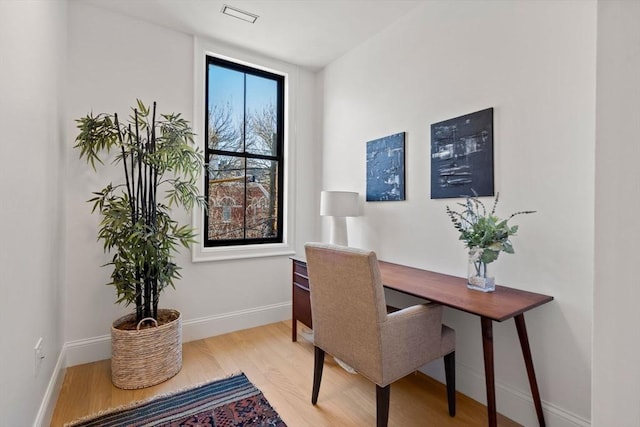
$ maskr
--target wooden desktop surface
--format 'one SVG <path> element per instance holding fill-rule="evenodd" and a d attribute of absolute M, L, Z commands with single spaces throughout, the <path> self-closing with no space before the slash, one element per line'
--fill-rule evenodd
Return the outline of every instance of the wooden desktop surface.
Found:
<path fill-rule="evenodd" d="M 553 300 L 551 296 L 501 286 L 497 286 L 494 292 L 485 293 L 467 288 L 467 279 L 382 261 L 378 261 L 383 283 L 385 287 L 447 306 L 499 322 L 512 318 L 529 310 Z"/>

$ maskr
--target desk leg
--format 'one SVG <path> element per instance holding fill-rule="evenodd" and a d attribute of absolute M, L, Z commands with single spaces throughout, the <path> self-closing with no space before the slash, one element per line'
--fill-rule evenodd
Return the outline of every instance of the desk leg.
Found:
<path fill-rule="evenodd" d="M 297 323 L 296 308 L 298 303 L 296 298 L 295 285 L 294 283 L 292 286 L 292 342 L 296 342 L 297 340 Z"/>
<path fill-rule="evenodd" d="M 494 362 L 493 345 L 492 320 L 485 317 L 481 317 L 482 335 L 483 342 L 484 360 L 487 402 L 488 416 L 488 427 L 497 427 L 496 401 L 495 394 Z"/>
<path fill-rule="evenodd" d="M 546 426 L 538 387 L 534 369 L 525 321 L 523 314 L 519 314 L 514 318 L 522 350 L 533 399 L 540 427 L 544 427 Z"/>
<path fill-rule="evenodd" d="M 296 301 L 295 290 L 295 286 L 292 288 L 294 289 L 292 297 L 292 342 L 296 342 L 297 340 L 297 325 L 296 306 L 297 302 Z"/>

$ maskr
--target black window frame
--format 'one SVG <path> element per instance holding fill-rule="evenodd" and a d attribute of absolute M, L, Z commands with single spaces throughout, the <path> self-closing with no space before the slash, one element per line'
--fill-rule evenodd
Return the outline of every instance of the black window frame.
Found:
<path fill-rule="evenodd" d="M 246 212 L 244 216 L 245 220 L 244 229 L 245 237 L 240 239 L 209 239 L 209 207 L 205 208 L 203 242 L 204 247 L 218 247 L 263 244 L 283 243 L 284 229 L 284 182 L 285 160 L 284 146 L 285 128 L 285 87 L 286 79 L 284 75 L 274 73 L 214 56 L 206 55 L 205 69 L 204 152 L 207 164 L 212 154 L 244 158 L 246 167 L 248 159 L 270 160 L 277 162 L 277 174 L 276 178 L 277 192 L 277 206 L 276 235 L 272 237 L 252 238 L 246 238 Z M 247 152 L 246 150 L 240 151 L 229 151 L 210 148 L 208 139 L 209 131 L 209 65 L 214 65 L 255 76 L 273 80 L 277 83 L 276 96 L 276 151 L 276 155 L 267 155 Z M 209 199 L 209 174 L 208 170 L 203 174 L 205 195 L 207 202 Z M 246 185 L 244 205 L 246 210 Z"/>

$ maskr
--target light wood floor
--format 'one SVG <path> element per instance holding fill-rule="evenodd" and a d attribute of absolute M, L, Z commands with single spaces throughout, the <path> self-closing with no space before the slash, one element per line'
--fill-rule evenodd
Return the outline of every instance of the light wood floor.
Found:
<path fill-rule="evenodd" d="M 56 427 L 83 416 L 195 385 L 242 371 L 263 393 L 289 427 L 326 427 L 375 426 L 375 386 L 361 376 L 349 374 L 338 366 L 332 358 L 327 357 L 317 406 L 311 405 L 310 398 L 313 375 L 313 345 L 299 336 L 297 343 L 291 342 L 291 322 L 286 321 L 187 343 L 183 347 L 183 369 L 173 378 L 156 386 L 140 390 L 121 390 L 113 386 L 110 379 L 110 365 L 108 360 L 72 367 L 67 370 L 61 392 L 57 402 L 51 426 Z M 392 384 L 389 427 L 454 427 L 475 427 L 486 426 L 486 407 L 459 393 L 457 399 L 457 416 L 449 418 L 444 385 L 418 372 Z M 499 415 L 499 427 L 515 427 L 520 425 Z"/>

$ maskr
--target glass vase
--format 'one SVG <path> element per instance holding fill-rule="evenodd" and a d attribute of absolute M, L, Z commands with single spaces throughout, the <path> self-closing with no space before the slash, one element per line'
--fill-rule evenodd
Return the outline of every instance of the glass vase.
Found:
<path fill-rule="evenodd" d="M 468 281 L 467 285 L 469 289 L 478 290 L 484 292 L 493 292 L 495 289 L 495 282 L 494 278 L 488 274 L 488 264 L 481 259 L 483 251 L 483 248 L 472 248 L 469 250 L 468 273 Z"/>

